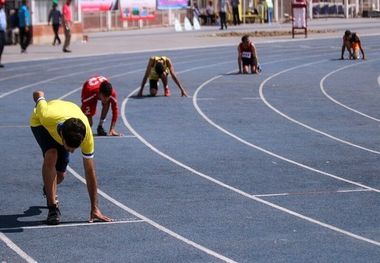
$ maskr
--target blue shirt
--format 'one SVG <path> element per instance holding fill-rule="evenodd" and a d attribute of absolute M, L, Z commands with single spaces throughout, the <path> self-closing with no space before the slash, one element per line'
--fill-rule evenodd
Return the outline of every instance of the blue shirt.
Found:
<path fill-rule="evenodd" d="M 6 16 L 4 9 L 5 8 L 1 8 L 0 11 L 0 31 L 4 31 L 5 32 L 7 27 Z"/>
<path fill-rule="evenodd" d="M 19 27 L 29 27 L 30 25 L 30 13 L 26 5 L 22 5 L 19 10 L 18 14 L 19 20 Z"/>

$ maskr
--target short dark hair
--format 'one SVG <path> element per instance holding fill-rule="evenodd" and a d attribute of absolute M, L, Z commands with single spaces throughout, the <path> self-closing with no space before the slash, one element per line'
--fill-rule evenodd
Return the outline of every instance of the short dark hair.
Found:
<path fill-rule="evenodd" d="M 74 148 L 78 148 L 82 142 L 86 134 L 86 128 L 84 124 L 80 119 L 76 118 L 70 118 L 63 122 L 62 128 L 61 130 L 63 139 L 67 145 L 68 146 Z"/>
<path fill-rule="evenodd" d="M 110 83 L 107 81 L 102 81 L 100 85 L 99 92 L 105 96 L 106 97 L 110 97 L 112 94 L 112 87 L 111 83 Z"/>
<path fill-rule="evenodd" d="M 355 42 L 359 41 L 359 38 L 356 33 L 352 33 L 351 38 L 351 42 Z"/>
<path fill-rule="evenodd" d="M 240 40 L 243 42 L 244 42 L 248 41 L 249 37 L 249 35 L 243 35 L 242 39 Z"/>
<path fill-rule="evenodd" d="M 346 30 L 344 35 L 347 37 L 351 35 L 351 31 L 350 30 Z"/>
<path fill-rule="evenodd" d="M 160 76 L 163 74 L 165 69 L 162 61 L 160 61 L 156 63 L 155 68 L 156 73 Z"/>

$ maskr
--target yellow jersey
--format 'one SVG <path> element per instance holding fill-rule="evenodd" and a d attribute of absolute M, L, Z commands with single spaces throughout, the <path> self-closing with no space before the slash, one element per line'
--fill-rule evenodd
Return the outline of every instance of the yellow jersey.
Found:
<path fill-rule="evenodd" d="M 159 78 L 159 76 L 156 71 L 155 68 L 156 63 L 161 60 L 163 61 L 164 68 L 164 72 L 169 73 L 168 58 L 164 56 L 159 57 L 155 56 L 157 57 L 153 57 L 154 61 L 154 63 L 151 69 L 149 77 L 149 80 L 158 80 Z"/>
<path fill-rule="evenodd" d="M 77 118 L 81 120 L 84 124 L 86 128 L 86 133 L 85 137 L 80 146 L 82 151 L 83 158 L 92 158 L 94 154 L 94 140 L 91 127 L 89 123 L 87 118 L 79 107 L 75 104 L 71 102 L 59 100 L 55 100 L 47 101 L 44 99 L 40 99 L 37 103 L 32 113 L 30 120 L 30 127 L 36 127 L 41 125 L 46 128 L 55 141 L 62 145 L 63 145 L 62 139 L 58 132 L 58 125 L 62 123 L 66 120 L 70 118 Z"/>

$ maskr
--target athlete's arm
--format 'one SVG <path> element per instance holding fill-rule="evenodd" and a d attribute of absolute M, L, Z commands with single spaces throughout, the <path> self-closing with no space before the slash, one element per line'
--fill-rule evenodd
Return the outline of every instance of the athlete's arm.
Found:
<path fill-rule="evenodd" d="M 39 119 L 43 118 L 43 117 L 47 112 L 47 103 L 44 97 L 44 92 L 42 91 L 34 91 L 33 94 L 33 98 L 36 104 L 35 111 L 36 114 Z"/>
<path fill-rule="evenodd" d="M 257 54 L 256 48 L 254 44 L 252 42 L 251 49 L 252 54 L 256 59 L 257 63 L 259 63 L 259 60 Z"/>
<path fill-rule="evenodd" d="M 97 192 L 97 182 L 94 162 L 92 158 L 83 158 L 83 164 L 84 166 L 86 183 L 91 204 L 90 221 L 92 223 L 94 219 L 98 219 L 98 220 L 107 222 L 112 221 L 109 217 L 103 215 L 98 207 Z"/>
<path fill-rule="evenodd" d="M 242 61 L 240 49 L 240 44 L 237 49 L 238 53 L 238 62 L 239 74 L 242 73 Z"/>
<path fill-rule="evenodd" d="M 364 51 L 361 45 L 361 41 L 359 39 L 359 42 L 358 42 L 360 50 L 362 54 L 362 59 L 365 60 L 365 56 Z"/>
<path fill-rule="evenodd" d="M 146 69 L 145 74 L 142 81 L 140 89 L 138 93 L 138 96 L 142 96 L 143 94 L 143 90 L 149 75 L 154 62 L 154 59 L 152 58 L 150 58 Z"/>
<path fill-rule="evenodd" d="M 170 73 L 174 81 L 181 91 L 181 96 L 185 96 L 186 97 L 188 96 L 185 90 L 178 79 L 175 73 L 175 71 L 171 61 L 170 60 L 170 59 L 167 60 Z"/>
<path fill-rule="evenodd" d="M 116 97 L 116 92 L 113 97 L 112 95 L 109 101 L 111 105 L 112 111 L 112 118 L 109 131 L 109 135 L 114 136 L 120 136 L 121 134 L 116 131 L 115 128 L 118 117 L 118 105 Z"/>

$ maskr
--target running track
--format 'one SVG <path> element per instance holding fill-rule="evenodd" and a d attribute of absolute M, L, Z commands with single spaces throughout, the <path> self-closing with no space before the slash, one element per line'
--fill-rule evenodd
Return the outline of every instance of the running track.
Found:
<path fill-rule="evenodd" d="M 0 72 L 1 151 L 0 262 L 10 262 L 377 262 L 380 257 L 380 142 L 379 138 L 380 64 L 379 36 L 362 37 L 368 61 L 340 61 L 340 39 L 282 42 L 256 45 L 264 72 L 260 75 L 236 75 L 236 47 L 226 47 L 161 52 L 171 58 L 180 79 L 188 91 L 190 98 L 180 98 L 178 89 L 171 83 L 172 97 L 138 98 L 134 96 L 142 78 L 148 58 L 158 53 L 141 53 L 7 64 Z M 47 212 L 41 191 L 42 183 L 40 172 L 42 157 L 28 126 L 29 117 L 33 107 L 32 90 L 43 89 L 48 99 L 59 98 L 79 103 L 81 83 L 96 73 L 109 78 L 117 90 L 121 114 L 117 128 L 126 136 L 119 138 L 96 138 L 96 161 L 101 211 L 115 220 L 111 223 L 88 224 L 89 202 L 84 184 L 82 163 L 79 151 L 72 155 L 67 177 L 59 189 L 63 224 L 56 227 L 43 225 Z"/>

